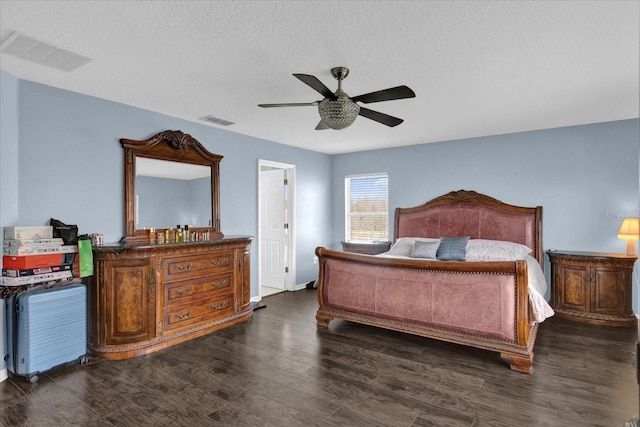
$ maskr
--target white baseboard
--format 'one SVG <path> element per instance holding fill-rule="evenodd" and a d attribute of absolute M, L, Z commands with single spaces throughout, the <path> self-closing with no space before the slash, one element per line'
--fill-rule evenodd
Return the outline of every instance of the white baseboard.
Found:
<path fill-rule="evenodd" d="M 1 370 L 0 371 L 0 382 L 2 382 L 7 379 L 8 379 L 8 369 L 6 368 Z"/>
<path fill-rule="evenodd" d="M 302 283 L 304 284 L 299 284 L 294 287 L 294 291 L 298 291 L 304 289 L 306 289 L 306 283 Z"/>

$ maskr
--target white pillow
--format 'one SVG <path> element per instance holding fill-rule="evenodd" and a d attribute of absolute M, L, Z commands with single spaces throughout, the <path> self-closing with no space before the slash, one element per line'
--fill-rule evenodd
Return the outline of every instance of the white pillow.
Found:
<path fill-rule="evenodd" d="M 440 243 L 439 241 L 434 242 L 416 241 L 415 242 L 410 256 L 414 258 L 436 259 L 438 247 L 439 247 Z"/>
<path fill-rule="evenodd" d="M 521 260 L 531 253 L 532 249 L 524 245 L 512 242 L 478 239 L 472 239 L 467 243 L 466 261 L 510 261 Z"/>
<path fill-rule="evenodd" d="M 390 255 L 401 256 L 405 256 L 410 257 L 412 252 L 415 241 L 430 242 L 438 242 L 439 244 L 440 239 L 438 238 L 407 237 L 398 238 L 388 252 L 384 254 Z"/>

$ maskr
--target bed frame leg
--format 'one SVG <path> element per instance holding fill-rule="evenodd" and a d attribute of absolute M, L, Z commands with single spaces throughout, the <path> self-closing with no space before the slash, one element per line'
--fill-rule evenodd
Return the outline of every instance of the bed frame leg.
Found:
<path fill-rule="evenodd" d="M 501 353 L 500 355 L 502 359 L 503 359 L 509 363 L 511 369 L 518 372 L 527 373 L 531 373 L 533 369 L 533 354 L 526 356 L 512 354 L 506 353 Z"/>
<path fill-rule="evenodd" d="M 334 316 L 329 316 L 318 312 L 316 315 L 317 326 L 328 328 L 329 323 L 333 320 Z"/>

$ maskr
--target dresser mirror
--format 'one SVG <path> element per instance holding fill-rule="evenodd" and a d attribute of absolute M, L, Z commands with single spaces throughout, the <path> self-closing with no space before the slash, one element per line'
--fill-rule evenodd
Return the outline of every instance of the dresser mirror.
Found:
<path fill-rule="evenodd" d="M 124 139 L 120 140 L 125 152 L 125 234 L 123 241 L 128 244 L 142 244 L 157 243 L 152 229 L 157 233 L 169 228 L 190 225 L 190 232 L 212 239 L 224 237 L 220 230 L 219 207 L 219 166 L 222 156 L 208 152 L 194 137 L 179 131 L 168 131 L 160 133 L 146 140 L 136 140 Z"/>

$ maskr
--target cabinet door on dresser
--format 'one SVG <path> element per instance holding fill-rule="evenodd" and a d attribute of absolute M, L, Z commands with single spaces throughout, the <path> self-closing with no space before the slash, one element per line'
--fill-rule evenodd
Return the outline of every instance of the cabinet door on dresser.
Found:
<path fill-rule="evenodd" d="M 245 249 L 236 249 L 238 269 L 235 294 L 237 303 L 236 311 L 244 311 L 248 309 L 250 305 L 250 255 L 249 248 Z"/>
<path fill-rule="evenodd" d="M 631 296 L 625 294 L 625 284 L 630 280 L 626 278 L 627 272 L 619 269 L 620 268 L 596 267 L 590 269 L 590 280 L 588 284 L 590 288 L 590 309 L 592 313 L 596 313 L 608 315 L 614 314 L 624 313 L 626 300 L 631 301 Z"/>
<path fill-rule="evenodd" d="M 155 334 L 155 298 L 156 274 L 150 259 L 123 259 L 103 262 L 104 269 L 101 273 L 105 276 L 101 283 L 106 299 L 111 305 L 110 310 L 103 313 L 104 344 L 113 345 L 133 343 L 153 338 Z"/>
<path fill-rule="evenodd" d="M 554 305 L 557 309 L 564 309 L 588 312 L 590 305 L 590 297 L 589 293 L 590 289 L 587 285 L 590 279 L 590 268 L 584 266 L 566 265 L 559 264 L 555 266 L 556 268 L 556 279 L 554 283 L 558 284 L 553 290 L 555 298 Z"/>

